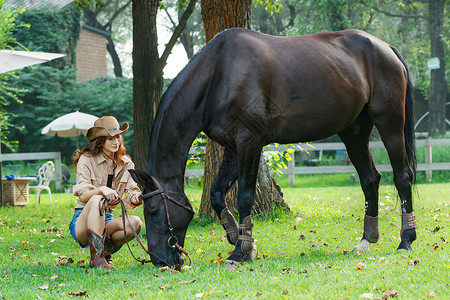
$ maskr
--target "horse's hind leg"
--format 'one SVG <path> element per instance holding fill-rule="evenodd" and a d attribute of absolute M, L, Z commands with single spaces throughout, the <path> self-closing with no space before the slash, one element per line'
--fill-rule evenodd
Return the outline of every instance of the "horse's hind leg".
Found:
<path fill-rule="evenodd" d="M 235 245 L 238 238 L 238 225 L 234 217 L 228 208 L 227 208 L 224 200 L 227 192 L 234 183 L 238 177 L 237 156 L 235 152 L 226 148 L 224 152 L 223 159 L 217 176 L 211 188 L 211 205 L 219 217 L 226 232 L 227 239 L 230 244 Z"/>
<path fill-rule="evenodd" d="M 360 183 L 365 197 L 365 206 L 364 229 L 363 236 L 360 242 L 355 246 L 354 251 L 368 251 L 369 249 L 370 243 L 376 243 L 379 237 L 378 220 L 378 197 L 379 183 L 381 175 L 375 167 L 368 145 L 370 135 L 374 125 L 368 120 L 368 116 L 366 114 L 365 123 L 364 121 L 356 134 L 346 130 L 340 133 L 339 134 L 346 147 L 349 157 L 357 171 L 360 179 Z"/>
<path fill-rule="evenodd" d="M 411 244 L 416 239 L 415 220 L 415 216 L 413 215 L 412 200 L 412 187 L 413 173 L 409 165 L 406 152 L 403 128 L 402 124 L 395 127 L 387 125 L 388 119 L 391 123 L 396 118 L 393 116 L 386 116 L 386 118 L 376 123 L 376 125 L 380 133 L 383 142 L 388 153 L 393 171 L 394 182 L 400 198 L 402 214 L 402 225 L 400 234 L 401 238 L 401 242 L 397 250 L 399 251 L 412 250 Z M 397 115 L 396 119 L 400 119 Z"/>

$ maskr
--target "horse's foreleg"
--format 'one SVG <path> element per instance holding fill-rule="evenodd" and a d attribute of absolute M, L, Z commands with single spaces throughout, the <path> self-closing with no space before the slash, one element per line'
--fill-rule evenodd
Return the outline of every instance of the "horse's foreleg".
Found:
<path fill-rule="evenodd" d="M 375 167 L 368 145 L 369 137 L 373 127 L 371 123 L 367 123 L 362 125 L 359 133 L 355 135 L 345 132 L 339 134 L 342 140 L 346 146 L 349 157 L 357 170 L 361 185 L 365 198 L 365 206 L 364 229 L 363 236 L 360 242 L 354 247 L 353 251 L 368 251 L 369 249 L 370 243 L 376 243 L 379 238 L 378 215 L 378 197 L 379 183 L 381 175 Z"/>
<path fill-rule="evenodd" d="M 239 233 L 238 232 L 238 225 L 234 217 L 228 208 L 227 208 L 224 200 L 227 192 L 234 183 L 238 176 L 237 169 L 237 156 L 235 152 L 225 149 L 222 162 L 217 176 L 211 188 L 211 205 L 219 217 L 226 233 L 227 239 L 230 244 L 235 245 L 237 241 Z"/>
<path fill-rule="evenodd" d="M 254 240 L 252 236 L 252 230 L 253 226 L 251 214 L 251 210 L 254 202 L 255 188 L 261 151 L 261 148 L 252 150 L 246 149 L 245 153 L 241 154 L 239 158 L 239 163 L 238 172 L 239 176 L 238 183 L 238 193 L 237 197 L 238 203 L 238 209 L 240 217 L 239 222 L 239 236 L 234 251 L 226 261 L 228 263 L 239 262 L 256 259 L 258 253 L 254 244 Z"/>

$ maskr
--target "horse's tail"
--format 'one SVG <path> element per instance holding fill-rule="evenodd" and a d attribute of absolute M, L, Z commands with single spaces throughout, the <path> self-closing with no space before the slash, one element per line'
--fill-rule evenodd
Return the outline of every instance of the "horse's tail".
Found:
<path fill-rule="evenodd" d="M 398 50 L 391 46 L 391 48 L 402 63 L 406 69 L 407 75 L 407 88 L 406 92 L 405 115 L 405 125 L 404 129 L 405 143 L 408 161 L 412 172 L 413 180 L 415 184 L 417 163 L 416 154 L 415 144 L 414 115 L 414 88 L 411 81 L 410 74 L 409 70 L 406 63 L 398 51 Z"/>

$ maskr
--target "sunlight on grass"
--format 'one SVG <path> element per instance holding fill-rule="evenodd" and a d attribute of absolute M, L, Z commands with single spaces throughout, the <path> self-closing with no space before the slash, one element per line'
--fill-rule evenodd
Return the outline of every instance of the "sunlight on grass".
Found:
<path fill-rule="evenodd" d="M 400 220 L 400 207 L 395 188 L 389 185 L 380 187 L 380 242 L 371 246 L 370 252 L 357 254 L 350 252 L 362 235 L 364 212 L 364 198 L 359 186 L 323 187 L 283 187 L 284 197 L 293 214 L 255 217 L 254 235 L 259 252 L 259 260 L 232 267 L 222 265 L 223 261 L 234 248 L 223 239 L 224 233 L 222 225 L 199 223 L 196 216 L 188 231 L 185 245 L 192 258 L 192 266 L 182 272 L 162 271 L 149 264 L 142 266 L 132 259 L 125 246 L 114 256 L 115 272 L 86 268 L 90 254 L 80 250 L 70 236 L 68 227 L 76 200 L 71 194 L 52 194 L 53 204 L 49 203 L 48 196 L 44 194 L 38 206 L 32 194 L 28 207 L 0 207 L 0 298 L 10 299 L 59 298 L 69 299 L 73 296 L 88 296 L 95 299 L 127 299 L 131 297 L 138 299 L 161 297 L 166 299 L 183 298 L 252 298 L 257 296 L 277 298 L 334 299 L 344 298 L 357 299 L 361 297 L 383 298 L 383 294 L 393 289 L 400 299 L 423 299 L 432 293 L 436 299 L 445 299 L 449 293 L 450 263 L 448 252 L 449 208 L 450 183 L 418 185 L 414 205 L 418 223 L 418 239 L 413 245 L 415 251 L 401 254 L 395 252 L 399 242 Z M 185 192 L 197 210 L 200 203 L 202 188 L 188 186 Z M 134 243 L 130 243 L 134 253 L 142 257 L 146 254 Z M 130 213 L 143 217 L 142 206 Z M 119 209 L 113 215 L 119 216 Z"/>

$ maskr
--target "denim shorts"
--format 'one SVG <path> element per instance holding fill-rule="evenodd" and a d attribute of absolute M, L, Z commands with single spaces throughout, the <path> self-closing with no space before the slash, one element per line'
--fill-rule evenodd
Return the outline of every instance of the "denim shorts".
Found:
<path fill-rule="evenodd" d="M 74 213 L 73 218 L 69 226 L 69 229 L 72 236 L 77 243 L 81 248 L 85 249 L 89 247 L 89 245 L 85 246 L 81 245 L 77 238 L 76 239 L 75 229 L 75 225 L 83 209 L 84 208 L 76 208 Z M 105 224 L 109 223 L 110 221 L 114 220 L 113 214 L 109 213 L 105 215 Z"/>

